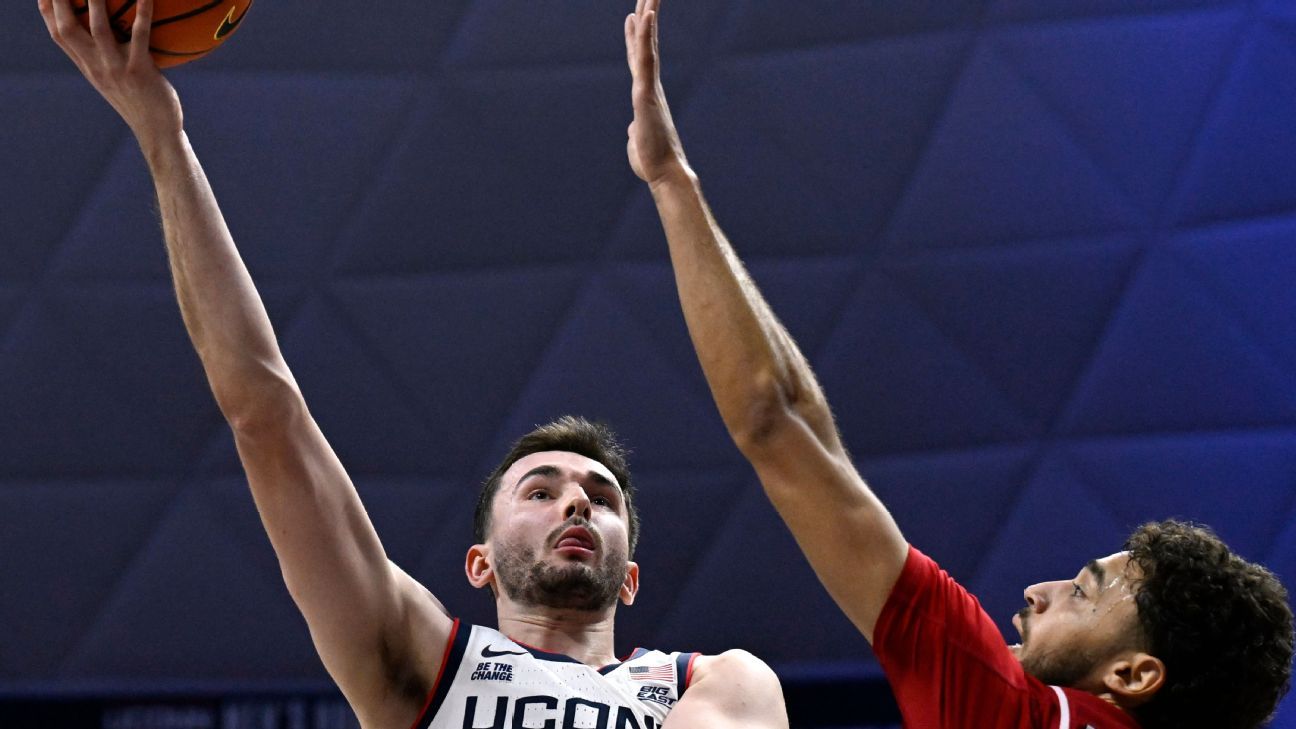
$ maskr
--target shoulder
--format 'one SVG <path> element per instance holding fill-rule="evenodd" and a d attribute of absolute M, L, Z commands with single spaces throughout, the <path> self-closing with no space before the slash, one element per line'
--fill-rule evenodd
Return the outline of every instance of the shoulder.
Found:
<path fill-rule="evenodd" d="M 927 624 L 932 618 L 937 618 L 940 625 L 950 626 L 960 632 L 972 626 L 983 627 L 988 624 L 997 636 L 997 630 L 976 599 L 933 560 L 915 547 L 909 546 L 905 562 L 878 616 L 872 641 L 875 651 L 887 651 L 887 642 L 897 634 L 915 633 L 915 626 Z M 916 630 L 919 637 L 933 638 L 947 631 Z"/>
<path fill-rule="evenodd" d="M 681 726 L 731 727 L 785 729 L 788 725 L 784 700 L 778 678 L 766 663 L 750 653 L 742 650 L 731 650 L 717 655 L 698 656 L 694 662 L 692 680 L 675 711 L 687 716 L 690 720 L 677 723 Z"/>
<path fill-rule="evenodd" d="M 772 692 L 781 699 L 781 686 L 777 676 L 767 663 L 746 650 L 732 649 L 716 655 L 698 655 L 693 664 L 693 672 L 691 686 L 706 683 L 718 690 L 727 690 L 739 693 L 756 692 Z"/>

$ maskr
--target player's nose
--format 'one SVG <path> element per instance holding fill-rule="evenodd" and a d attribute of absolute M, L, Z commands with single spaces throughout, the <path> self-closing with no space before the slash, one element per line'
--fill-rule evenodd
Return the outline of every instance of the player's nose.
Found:
<path fill-rule="evenodd" d="M 1041 613 L 1046 610 L 1050 602 L 1048 587 L 1048 583 L 1037 583 L 1026 588 L 1024 592 L 1024 598 L 1031 611 L 1037 613 Z"/>
<path fill-rule="evenodd" d="M 565 519 L 570 519 L 577 515 L 587 521 L 591 520 L 592 514 L 592 505 L 583 488 L 573 485 L 567 489 L 565 497 L 566 501 L 563 514 Z"/>

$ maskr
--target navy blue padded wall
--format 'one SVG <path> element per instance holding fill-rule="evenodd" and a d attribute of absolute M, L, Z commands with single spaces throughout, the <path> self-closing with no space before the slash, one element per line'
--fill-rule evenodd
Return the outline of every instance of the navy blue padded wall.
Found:
<path fill-rule="evenodd" d="M 720 221 L 819 372 L 853 456 L 911 538 L 978 594 L 1004 626 L 1029 582 L 1070 576 L 1086 559 L 1113 551 L 1133 524 L 1170 515 L 1209 521 L 1237 548 L 1296 584 L 1296 85 L 1296 3 L 1192 0 L 920 3 L 668 2 L 662 23 L 666 86 L 690 156 Z M 866 666 L 869 650 L 824 595 L 723 432 L 686 337 L 654 208 L 623 159 L 629 93 L 619 29 L 628 5 L 397 0 L 358 15 L 295 0 L 264 0 L 225 49 L 175 73 L 190 131 L 317 418 L 349 468 L 392 557 L 467 618 L 490 621 L 490 602 L 461 576 L 475 485 L 514 436 L 562 412 L 607 418 L 632 444 L 645 515 L 642 600 L 622 614 L 619 641 L 709 650 L 743 645 L 790 672 L 821 664 Z M 0 28 L 0 124 L 5 130 L 4 263 L 0 265 L 0 526 L 0 625 L 13 626 L 0 653 L 0 688 L 273 684 L 325 677 L 288 597 L 172 299 L 147 176 L 127 131 L 55 50 L 31 7 Z"/>

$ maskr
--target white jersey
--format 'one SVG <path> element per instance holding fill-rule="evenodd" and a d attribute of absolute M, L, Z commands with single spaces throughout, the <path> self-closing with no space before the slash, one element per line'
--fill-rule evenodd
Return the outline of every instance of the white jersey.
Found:
<path fill-rule="evenodd" d="M 437 680 L 422 714 L 412 729 L 658 729 L 689 683 L 694 653 L 666 653 L 638 648 L 623 662 L 596 668 L 561 654 L 549 653 L 517 643 L 494 629 L 463 625 L 456 621 Z"/>

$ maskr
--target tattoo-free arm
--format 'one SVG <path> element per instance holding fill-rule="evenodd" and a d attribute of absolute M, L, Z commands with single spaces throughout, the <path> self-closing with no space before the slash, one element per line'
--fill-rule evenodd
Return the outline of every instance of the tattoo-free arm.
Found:
<path fill-rule="evenodd" d="M 787 729 L 789 725 L 780 683 L 771 669 L 762 661 L 745 651 L 733 650 L 715 656 L 700 656 L 695 660 L 693 680 L 663 723 L 662 729 Z"/>
<path fill-rule="evenodd" d="M 282 356 L 265 309 L 230 235 L 208 181 L 183 129 L 183 115 L 177 95 L 149 57 L 148 42 L 153 0 L 139 0 L 131 43 L 119 46 L 109 25 L 104 0 L 89 0 L 90 33 L 78 25 L 68 0 L 39 0 L 39 9 L 53 38 L 126 122 L 139 142 L 154 180 L 170 264 L 182 316 L 221 411 L 231 425 L 257 508 L 277 555 L 288 589 L 305 617 L 322 660 L 368 727 L 412 722 L 438 665 L 451 622 L 435 599 L 388 560 L 350 480 L 315 423 Z"/>
<path fill-rule="evenodd" d="M 853 623 L 871 641 L 878 615 L 907 557 L 907 545 L 893 519 L 857 473 L 842 444 L 824 394 L 804 356 L 764 300 L 707 207 L 699 183 L 685 157 L 661 86 L 657 37 L 658 0 L 639 0 L 639 6 L 626 22 L 627 55 L 634 79 L 632 95 L 635 117 L 629 131 L 628 153 L 633 170 L 650 186 L 666 235 L 678 290 L 688 329 L 720 413 L 735 443 L 754 466 L 771 501 L 793 533 L 822 582 Z"/>

